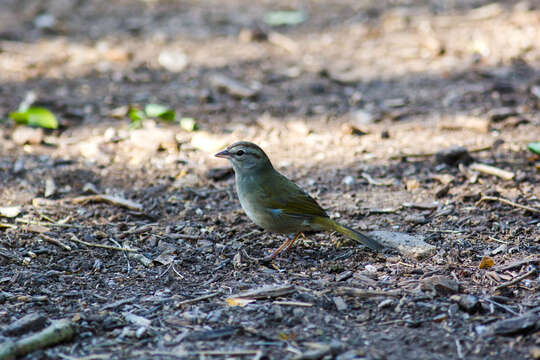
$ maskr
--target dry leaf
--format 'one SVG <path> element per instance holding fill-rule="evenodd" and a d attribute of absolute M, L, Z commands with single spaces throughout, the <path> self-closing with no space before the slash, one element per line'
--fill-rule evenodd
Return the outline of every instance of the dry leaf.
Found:
<path fill-rule="evenodd" d="M 226 301 L 228 305 L 232 307 L 237 306 L 238 306 L 242 307 L 247 305 L 248 304 L 256 301 L 255 299 L 235 298 L 227 298 Z"/>
<path fill-rule="evenodd" d="M 494 266 L 494 260 L 490 257 L 487 256 L 483 257 L 479 265 L 479 269 L 488 269 Z"/>

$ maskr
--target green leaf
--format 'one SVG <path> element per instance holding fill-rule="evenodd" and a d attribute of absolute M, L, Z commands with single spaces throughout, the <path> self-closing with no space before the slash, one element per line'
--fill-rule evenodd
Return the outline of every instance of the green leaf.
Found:
<path fill-rule="evenodd" d="M 198 125 L 195 119 L 193 118 L 187 117 L 183 117 L 185 118 L 181 118 L 180 123 L 181 128 L 189 132 L 192 132 L 198 130 Z"/>
<path fill-rule="evenodd" d="M 527 146 L 530 151 L 536 154 L 540 155 L 540 142 L 532 142 L 527 145 L 529 146 Z"/>
<path fill-rule="evenodd" d="M 137 108 L 131 107 L 128 112 L 128 115 L 131 120 L 130 127 L 130 128 L 137 129 L 142 127 L 142 122 L 146 117 L 142 110 L 141 110 Z"/>
<path fill-rule="evenodd" d="M 175 119 L 175 110 L 171 109 L 171 108 L 164 105 L 158 104 L 147 104 L 145 108 L 145 112 L 148 117 L 158 118 L 162 119 L 166 121 L 174 121 Z"/>
<path fill-rule="evenodd" d="M 55 115 L 52 112 L 45 108 L 39 107 L 30 107 L 23 111 L 19 111 L 10 113 L 9 116 L 11 118 L 18 124 L 23 124 L 31 126 L 52 129 L 57 129 L 59 125 Z"/>
<path fill-rule="evenodd" d="M 269 25 L 272 26 L 293 25 L 297 25 L 305 21 L 307 18 L 306 14 L 302 11 L 273 11 L 265 14 L 264 18 L 264 22 Z"/>
<path fill-rule="evenodd" d="M 128 115 L 132 122 L 136 121 L 140 121 L 144 119 L 145 118 L 145 114 L 140 109 L 131 107 L 133 108 L 129 108 Z"/>

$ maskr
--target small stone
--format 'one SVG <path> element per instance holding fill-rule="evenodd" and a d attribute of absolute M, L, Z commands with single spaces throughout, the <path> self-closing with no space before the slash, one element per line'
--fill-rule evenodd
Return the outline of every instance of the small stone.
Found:
<path fill-rule="evenodd" d="M 540 99 L 540 86 L 533 86 L 531 89 L 531 94 L 532 94 L 539 99 Z"/>
<path fill-rule="evenodd" d="M 57 189 L 56 185 L 53 178 L 48 176 L 45 182 L 45 189 L 44 194 L 45 198 L 51 197 L 52 196 L 56 193 Z"/>
<path fill-rule="evenodd" d="M 442 295 L 446 295 L 459 292 L 459 283 L 455 280 L 451 278 L 444 276 L 440 275 L 436 275 L 422 280 L 422 287 L 421 285 L 422 290 L 434 290 L 437 294 Z"/>
<path fill-rule="evenodd" d="M 461 309 L 471 314 L 477 311 L 481 308 L 479 300 L 476 296 L 468 294 L 469 295 L 453 295 L 450 300 L 456 301 Z"/>
<path fill-rule="evenodd" d="M 415 224 L 419 225 L 426 224 L 428 221 L 425 216 L 418 214 L 414 214 L 406 216 L 404 220 L 409 223 Z"/>
<path fill-rule="evenodd" d="M 347 310 L 348 307 L 342 297 L 336 296 L 337 297 L 333 297 L 332 299 L 334 302 L 338 311 L 343 311 Z"/>
<path fill-rule="evenodd" d="M 359 109 L 354 111 L 350 114 L 352 121 L 358 126 L 366 125 L 374 123 L 376 120 L 374 115 L 370 112 L 366 110 L 362 109 Z"/>
<path fill-rule="evenodd" d="M 39 29 L 53 29 L 57 22 L 56 18 L 51 14 L 49 13 L 45 13 L 35 17 L 33 22 L 35 27 Z"/>
<path fill-rule="evenodd" d="M 19 126 L 13 131 L 12 138 L 13 142 L 19 145 L 29 144 L 32 145 L 40 144 L 43 140 L 44 136 L 44 132 L 42 128 L 35 128 L 24 126 Z"/>
<path fill-rule="evenodd" d="M 183 71 L 187 66 L 189 62 L 188 58 L 182 50 L 176 49 L 174 50 L 165 50 L 161 51 L 158 57 L 158 62 L 160 66 L 171 72 L 177 73 Z"/>
<path fill-rule="evenodd" d="M 16 160 L 13 166 L 13 173 L 15 174 L 19 174 L 25 170 L 25 163 L 23 159 L 21 158 L 20 158 Z"/>
<path fill-rule="evenodd" d="M 355 182 L 355 180 L 353 176 L 348 175 L 348 176 L 345 177 L 342 182 L 346 185 L 350 185 L 349 186 L 354 184 Z"/>

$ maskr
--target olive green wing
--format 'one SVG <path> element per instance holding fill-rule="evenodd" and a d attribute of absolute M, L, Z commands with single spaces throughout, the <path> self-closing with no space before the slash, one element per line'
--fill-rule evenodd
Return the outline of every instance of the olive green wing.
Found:
<path fill-rule="evenodd" d="M 272 182 L 261 182 L 261 191 L 264 195 L 264 200 L 268 207 L 279 211 L 285 214 L 296 216 L 316 216 L 329 217 L 326 213 L 313 198 L 298 186 L 279 173 L 279 176 L 273 177 Z"/>

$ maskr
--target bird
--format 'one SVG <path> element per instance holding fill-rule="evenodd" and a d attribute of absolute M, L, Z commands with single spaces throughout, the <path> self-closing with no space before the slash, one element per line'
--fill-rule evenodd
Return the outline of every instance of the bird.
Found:
<path fill-rule="evenodd" d="M 259 146 L 251 142 L 245 141 L 239 141 L 230 145 L 224 150 L 214 155 L 217 157 L 229 160 L 232 164 L 235 174 L 236 191 L 241 205 L 247 216 L 257 225 L 267 231 L 283 234 L 297 234 L 288 239 L 266 259 L 273 259 L 284 250 L 289 250 L 303 232 L 314 231 L 324 231 L 337 232 L 349 238 L 365 245 L 375 251 L 383 250 L 383 245 L 373 239 L 330 218 L 324 209 L 305 191 L 274 168 L 269 158 Z"/>

